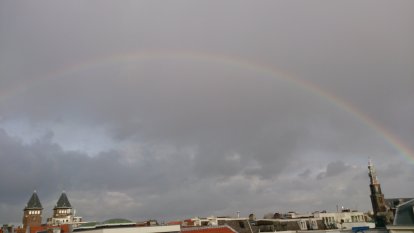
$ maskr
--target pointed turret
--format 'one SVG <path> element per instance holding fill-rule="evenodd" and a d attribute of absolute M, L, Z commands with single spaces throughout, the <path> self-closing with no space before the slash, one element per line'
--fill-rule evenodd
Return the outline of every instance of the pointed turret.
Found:
<path fill-rule="evenodd" d="M 72 207 L 65 192 L 63 191 L 56 204 L 53 210 L 53 217 L 56 218 L 60 218 L 70 216 L 72 216 Z"/>
<path fill-rule="evenodd" d="M 62 192 L 62 193 L 59 199 L 58 200 L 58 201 L 55 208 L 72 208 L 70 203 L 65 192 Z"/>
<path fill-rule="evenodd" d="M 34 210 L 40 210 L 38 209 L 42 210 L 43 209 L 39 198 L 36 191 L 35 189 L 25 208 L 25 210 L 31 209 Z"/>
<path fill-rule="evenodd" d="M 24 228 L 25 228 L 29 226 L 37 226 L 41 225 L 42 218 L 41 216 L 43 208 L 41 204 L 40 200 L 37 194 L 36 189 L 33 193 L 24 209 L 23 222 L 23 224 Z"/>
<path fill-rule="evenodd" d="M 53 210 L 53 216 L 47 220 L 48 225 L 72 224 L 74 226 L 79 225 L 82 220 L 82 218 L 77 216 L 74 216 L 75 212 L 73 209 L 65 192 L 63 191 L 58 200 Z"/>

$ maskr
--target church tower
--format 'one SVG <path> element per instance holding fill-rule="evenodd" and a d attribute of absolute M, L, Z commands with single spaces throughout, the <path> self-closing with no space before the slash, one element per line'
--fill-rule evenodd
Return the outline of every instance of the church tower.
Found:
<path fill-rule="evenodd" d="M 371 161 L 372 160 L 369 160 L 368 167 L 369 173 L 368 173 L 370 180 L 371 201 L 374 214 L 374 216 L 376 216 L 381 212 L 385 212 L 387 211 L 387 207 L 385 203 L 384 194 L 382 193 L 380 183 L 379 183 L 377 178 L 375 169 Z"/>
<path fill-rule="evenodd" d="M 42 211 L 43 209 L 35 189 L 24 210 L 23 219 L 23 227 L 26 228 L 32 226 L 40 226 L 42 221 Z"/>
<path fill-rule="evenodd" d="M 371 201 L 373 209 L 376 227 L 384 227 L 387 225 L 392 224 L 394 216 L 393 215 L 392 211 L 390 211 L 388 206 L 387 206 L 385 202 L 384 195 L 381 190 L 381 188 L 377 178 L 375 169 L 371 161 L 371 159 L 368 164 L 369 173 L 370 181 Z"/>

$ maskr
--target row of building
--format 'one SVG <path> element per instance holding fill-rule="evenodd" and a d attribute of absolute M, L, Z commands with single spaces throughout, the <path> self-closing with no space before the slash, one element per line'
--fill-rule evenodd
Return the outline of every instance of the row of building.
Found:
<path fill-rule="evenodd" d="M 65 192 L 61 194 L 53 210 L 52 216 L 47 219 L 45 224 L 42 223 L 42 216 L 43 208 L 36 191 L 34 191 L 23 211 L 22 226 L 17 228 L 5 225 L 0 229 L 0 233 L 67 233 L 72 232 L 95 233 L 199 233 L 258 233 L 262 232 L 271 233 L 279 232 L 292 233 L 301 233 L 311 231 L 327 232 L 352 231 L 356 232 L 365 231 L 376 228 L 375 233 L 386 232 L 385 226 L 393 233 L 414 233 L 414 199 L 406 198 L 385 199 L 373 165 L 370 161 L 368 165 L 370 181 L 371 200 L 373 209 L 373 214 L 345 209 L 335 212 L 328 212 L 324 211 L 307 214 L 299 214 L 295 212 L 281 213 L 266 215 L 258 220 L 253 213 L 246 218 L 229 216 L 221 217 L 211 216 L 202 218 L 198 217 L 172 222 L 160 225 L 154 220 L 141 222 L 137 222 L 124 219 L 111 219 L 101 222 L 83 222 L 81 217 L 77 216 Z M 383 227 L 379 231 L 377 227 Z"/>
<path fill-rule="evenodd" d="M 27 204 L 23 210 L 22 226 L 15 228 L 10 226 L 4 225 L 0 231 L 0 233 L 15 233 L 28 233 L 47 232 L 52 230 L 53 232 L 58 233 L 71 232 L 73 228 L 78 226 L 82 224 L 82 217 L 76 216 L 75 211 L 72 207 L 67 196 L 63 191 L 53 209 L 53 213 L 51 217 L 47 218 L 45 225 L 42 222 L 43 207 L 35 189 Z"/>

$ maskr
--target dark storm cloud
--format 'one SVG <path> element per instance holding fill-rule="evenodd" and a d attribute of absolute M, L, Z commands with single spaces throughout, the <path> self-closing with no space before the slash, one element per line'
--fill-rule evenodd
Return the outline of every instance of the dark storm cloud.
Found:
<path fill-rule="evenodd" d="M 66 189 L 79 214 L 90 220 L 122 216 L 132 218 L 169 218 L 216 214 L 225 215 L 241 211 L 245 215 L 253 211 L 263 213 L 294 210 L 309 211 L 334 208 L 338 204 L 369 209 L 366 165 L 369 155 L 378 165 L 378 174 L 391 195 L 409 195 L 413 186 L 399 187 L 395 179 L 411 181 L 413 167 L 405 164 L 397 148 L 389 143 L 380 130 L 371 128 L 365 119 L 312 88 L 295 84 L 287 77 L 292 75 L 311 83 L 347 102 L 401 139 L 408 147 L 414 132 L 412 121 L 414 117 L 414 57 L 413 3 L 409 1 L 385 2 L 355 2 L 337 3 L 326 1 L 316 4 L 303 1 L 238 3 L 191 2 L 179 1 L 161 3 L 128 1 L 121 3 L 99 1 L 54 3 L 46 1 L 31 2 L 0 2 L 0 165 L 0 186 L 5 187 L 0 196 L 0 219 L 19 222 L 21 212 L 9 213 L 9 209 L 22 209 L 33 188 L 37 188 L 49 210 L 62 188 Z M 150 54 L 152 50 L 169 51 L 187 51 L 191 54 L 213 54 L 207 59 L 178 56 L 136 59 L 117 59 L 95 63 L 99 58 L 131 53 Z M 253 69 L 213 59 L 221 54 L 286 71 L 284 75 L 266 74 Z M 76 64 L 84 64 L 84 68 L 58 73 Z M 96 152 L 92 154 L 80 146 L 89 142 Z M 83 131 L 90 139 L 73 137 Z M 103 146 L 97 137 L 106 139 Z M 71 151 L 69 144 L 78 148 Z"/>
<path fill-rule="evenodd" d="M 90 157 L 80 152 L 63 151 L 59 146 L 53 143 L 46 137 L 37 141 L 30 145 L 25 145 L 17 139 L 10 137 L 1 129 L 0 142 L 2 149 L 0 155 L 2 166 L 0 184 L 6 188 L 1 191 L 0 201 L 23 207 L 27 197 L 33 189 L 37 189 L 46 202 L 56 198 L 57 194 L 63 190 L 72 191 L 88 190 L 90 192 L 112 192 L 134 190 L 139 187 L 138 194 L 146 194 L 164 192 L 181 181 L 185 182 L 187 178 L 182 174 L 175 171 L 185 172 L 187 165 L 181 162 L 181 155 L 168 154 L 167 156 L 174 156 L 175 160 L 169 160 L 162 163 L 155 158 L 156 152 L 138 162 L 127 161 L 115 151 L 102 153 L 95 157 Z"/>

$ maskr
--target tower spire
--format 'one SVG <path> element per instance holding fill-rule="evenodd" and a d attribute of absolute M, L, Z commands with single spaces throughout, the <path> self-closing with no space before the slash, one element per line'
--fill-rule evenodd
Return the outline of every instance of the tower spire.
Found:
<path fill-rule="evenodd" d="M 368 174 L 370 178 L 370 184 L 379 184 L 376 173 L 375 168 L 370 158 L 369 157 L 368 166 L 369 174 Z"/>
<path fill-rule="evenodd" d="M 375 219 L 376 219 L 377 226 L 381 226 L 386 223 L 385 222 L 385 221 L 381 219 L 382 218 L 380 217 L 386 213 L 388 208 L 385 202 L 384 195 L 381 190 L 381 187 L 379 182 L 377 178 L 375 168 L 371 160 L 372 159 L 369 159 L 368 164 L 368 174 L 370 178 L 370 188 L 371 194 L 370 196 L 373 210 Z"/>

